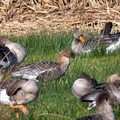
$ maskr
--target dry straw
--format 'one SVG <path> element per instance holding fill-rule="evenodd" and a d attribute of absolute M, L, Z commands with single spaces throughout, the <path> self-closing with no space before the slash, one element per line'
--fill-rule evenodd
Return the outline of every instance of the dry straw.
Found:
<path fill-rule="evenodd" d="M 104 23 L 110 21 L 114 23 L 116 27 L 115 26 L 115 30 L 119 29 L 120 25 L 120 1 L 118 0 L 1 0 L 0 5 L 0 26 L 1 34 L 7 34 L 11 33 L 15 35 L 23 35 L 27 33 L 38 32 L 44 29 L 57 32 L 61 30 L 67 31 L 73 29 L 74 24 L 75 25 L 82 30 L 86 31 L 84 30 L 98 31 L 103 27 Z"/>

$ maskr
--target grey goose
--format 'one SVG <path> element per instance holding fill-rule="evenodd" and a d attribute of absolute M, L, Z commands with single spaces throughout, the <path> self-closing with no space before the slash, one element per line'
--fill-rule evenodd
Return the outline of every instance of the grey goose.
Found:
<path fill-rule="evenodd" d="M 75 120 L 115 120 L 115 117 L 112 109 L 111 106 L 113 107 L 116 103 L 116 97 L 112 94 L 106 91 L 105 91 L 101 93 L 97 96 L 95 100 L 96 102 L 96 113 L 85 116 L 77 119 Z"/>
<path fill-rule="evenodd" d="M 97 48 L 97 50 L 100 46 L 104 46 L 106 49 L 106 53 L 111 52 L 118 48 L 119 48 L 120 44 L 120 33 L 110 34 L 112 28 L 112 24 L 111 22 L 107 22 L 104 27 L 101 31 L 101 36 L 99 37 L 90 38 L 86 39 L 86 40 L 81 37 L 83 36 L 81 31 L 77 28 L 74 29 L 73 34 L 75 38 L 74 39 L 71 46 L 72 50 L 77 53 L 88 53 Z M 80 39 L 81 38 L 83 39 Z"/>
<path fill-rule="evenodd" d="M 61 75 L 65 75 L 64 74 L 68 68 L 70 64 L 69 57 L 75 59 L 76 59 L 75 55 L 74 55 L 73 51 L 69 50 L 63 50 L 59 52 L 58 55 L 58 60 L 56 61 L 42 61 L 30 64 L 23 66 L 22 66 L 14 71 L 12 72 L 12 76 L 16 77 L 17 76 L 27 79 L 33 79 L 40 80 L 46 82 L 52 79 L 53 79 L 63 76 Z"/>
<path fill-rule="evenodd" d="M 94 87 L 97 85 L 97 81 L 89 76 L 89 75 L 85 73 L 81 73 L 80 77 L 76 79 L 73 83 L 71 90 L 73 94 L 76 98 L 80 100 L 82 96 L 83 96 L 92 91 L 93 91 Z"/>
<path fill-rule="evenodd" d="M 19 108 L 24 114 L 28 114 L 29 112 L 26 107 L 23 106 L 23 105 L 33 101 L 38 97 L 39 91 L 39 87 L 37 83 L 35 82 L 37 81 L 31 80 L 7 80 L 5 81 L 0 83 L 0 103 L 3 104 L 10 105 L 11 108 Z"/>

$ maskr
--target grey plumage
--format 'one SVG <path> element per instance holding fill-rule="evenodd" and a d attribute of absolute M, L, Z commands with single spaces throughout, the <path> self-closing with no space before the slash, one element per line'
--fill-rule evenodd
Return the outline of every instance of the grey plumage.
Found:
<path fill-rule="evenodd" d="M 73 94 L 77 99 L 81 99 L 81 97 L 85 95 L 91 91 L 93 91 L 94 87 L 97 85 L 97 81 L 89 76 L 88 74 L 84 73 L 82 73 L 79 78 L 76 79 L 73 83 L 71 90 Z"/>

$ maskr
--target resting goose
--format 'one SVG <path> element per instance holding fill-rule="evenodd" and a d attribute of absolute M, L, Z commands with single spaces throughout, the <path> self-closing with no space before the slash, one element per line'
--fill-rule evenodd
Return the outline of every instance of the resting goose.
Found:
<path fill-rule="evenodd" d="M 81 97 L 81 100 L 87 102 L 93 102 L 91 103 L 90 104 L 88 108 L 89 109 L 91 109 L 96 106 L 95 100 L 98 95 L 102 92 L 107 91 L 111 94 L 114 94 L 116 97 L 118 102 L 119 100 L 120 102 L 120 82 L 115 82 L 116 80 L 120 80 L 120 75 L 119 77 L 120 74 L 112 74 L 114 75 L 110 75 L 108 78 L 109 82 L 108 83 L 104 83 L 96 85 L 95 90 L 94 90 L 91 92 L 90 92 L 87 94 Z"/>
<path fill-rule="evenodd" d="M 45 82 L 46 82 L 52 79 L 57 78 L 63 75 L 66 71 L 69 66 L 70 63 L 68 57 L 70 57 L 74 59 L 76 59 L 76 58 L 74 54 L 71 50 L 63 50 L 59 52 L 58 55 L 58 61 L 42 61 L 31 64 L 30 64 L 23 66 L 22 66 L 16 70 L 12 73 L 12 76 L 17 76 L 27 79 L 32 79 L 41 80 Z"/>
<path fill-rule="evenodd" d="M 14 65 L 21 63 L 25 58 L 27 53 L 26 54 L 26 49 L 19 43 L 10 41 L 9 39 L 3 36 L 0 36 L 0 55 L 1 53 L 3 58 L 4 59 L 0 58 L 0 65 L 1 65 L 5 68 L 13 65 L 14 62 Z"/>
<path fill-rule="evenodd" d="M 97 84 L 97 81 L 89 76 L 88 74 L 84 73 L 82 73 L 79 78 L 76 79 L 73 84 L 71 89 L 73 94 L 77 99 L 81 99 L 82 96 L 87 94 L 88 93 L 92 91 Z"/>
<path fill-rule="evenodd" d="M 86 40 L 82 38 L 82 34 L 81 31 L 76 28 L 75 30 L 74 28 L 73 34 L 75 38 L 72 43 L 72 50 L 76 52 L 77 53 L 87 53 L 91 52 L 91 50 L 96 48 L 100 46 L 101 45 L 105 46 L 106 48 L 106 53 L 109 53 L 107 52 L 112 51 L 118 48 L 119 48 L 120 44 L 120 33 L 110 34 L 111 28 L 112 28 L 112 24 L 113 23 L 110 22 L 106 23 L 104 28 L 101 31 L 101 35 L 100 37 L 96 37 L 87 39 Z"/>
<path fill-rule="evenodd" d="M 19 108 L 24 114 L 28 114 L 29 110 L 28 112 L 27 108 L 24 107 L 23 104 L 26 104 L 35 100 L 38 96 L 39 92 L 39 88 L 37 84 L 34 80 L 7 80 L 7 81 L 0 83 L 0 103 L 3 104 L 10 105 L 11 108 Z"/>
<path fill-rule="evenodd" d="M 115 120 L 115 117 L 112 109 L 111 106 L 114 106 L 116 103 L 116 97 L 112 94 L 108 93 L 110 92 L 105 91 L 103 92 L 97 96 L 96 101 L 96 113 L 89 115 L 76 119 L 77 120 Z"/>

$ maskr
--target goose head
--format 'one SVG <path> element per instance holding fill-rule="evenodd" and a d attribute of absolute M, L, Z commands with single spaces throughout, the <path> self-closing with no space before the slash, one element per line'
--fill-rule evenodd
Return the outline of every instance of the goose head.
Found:
<path fill-rule="evenodd" d="M 83 37 L 82 32 L 77 28 L 75 28 L 73 32 L 73 36 L 74 36 L 76 41 L 82 42 L 85 41 Z"/>
<path fill-rule="evenodd" d="M 112 27 L 112 22 L 107 22 L 104 27 L 101 31 L 101 36 L 104 37 L 109 37 Z"/>
<path fill-rule="evenodd" d="M 0 45 L 2 46 L 6 46 L 6 44 L 10 44 L 11 42 L 9 39 L 3 36 L 0 36 Z"/>
<path fill-rule="evenodd" d="M 107 92 L 109 91 L 105 91 L 101 93 L 97 96 L 96 101 L 96 105 L 97 111 L 103 112 L 101 111 L 105 112 L 104 111 L 103 109 L 107 109 L 106 110 L 111 108 L 109 107 L 114 107 L 117 101 L 117 100 L 116 96 L 111 93 Z"/>
<path fill-rule="evenodd" d="M 93 78 L 92 78 L 87 74 L 83 72 L 80 76 L 81 78 L 85 78 L 86 81 L 89 81 L 87 82 L 93 85 L 93 88 L 96 84 L 97 86 L 97 81 Z"/>
<path fill-rule="evenodd" d="M 115 73 L 117 74 L 113 74 L 109 76 L 107 81 L 111 83 L 116 82 L 114 81 L 120 80 L 120 73 Z"/>
<path fill-rule="evenodd" d="M 75 56 L 74 52 L 71 50 L 63 50 L 59 52 L 58 55 L 58 61 L 61 62 L 69 61 L 68 57 L 69 58 L 72 58 L 76 60 L 77 58 Z"/>

